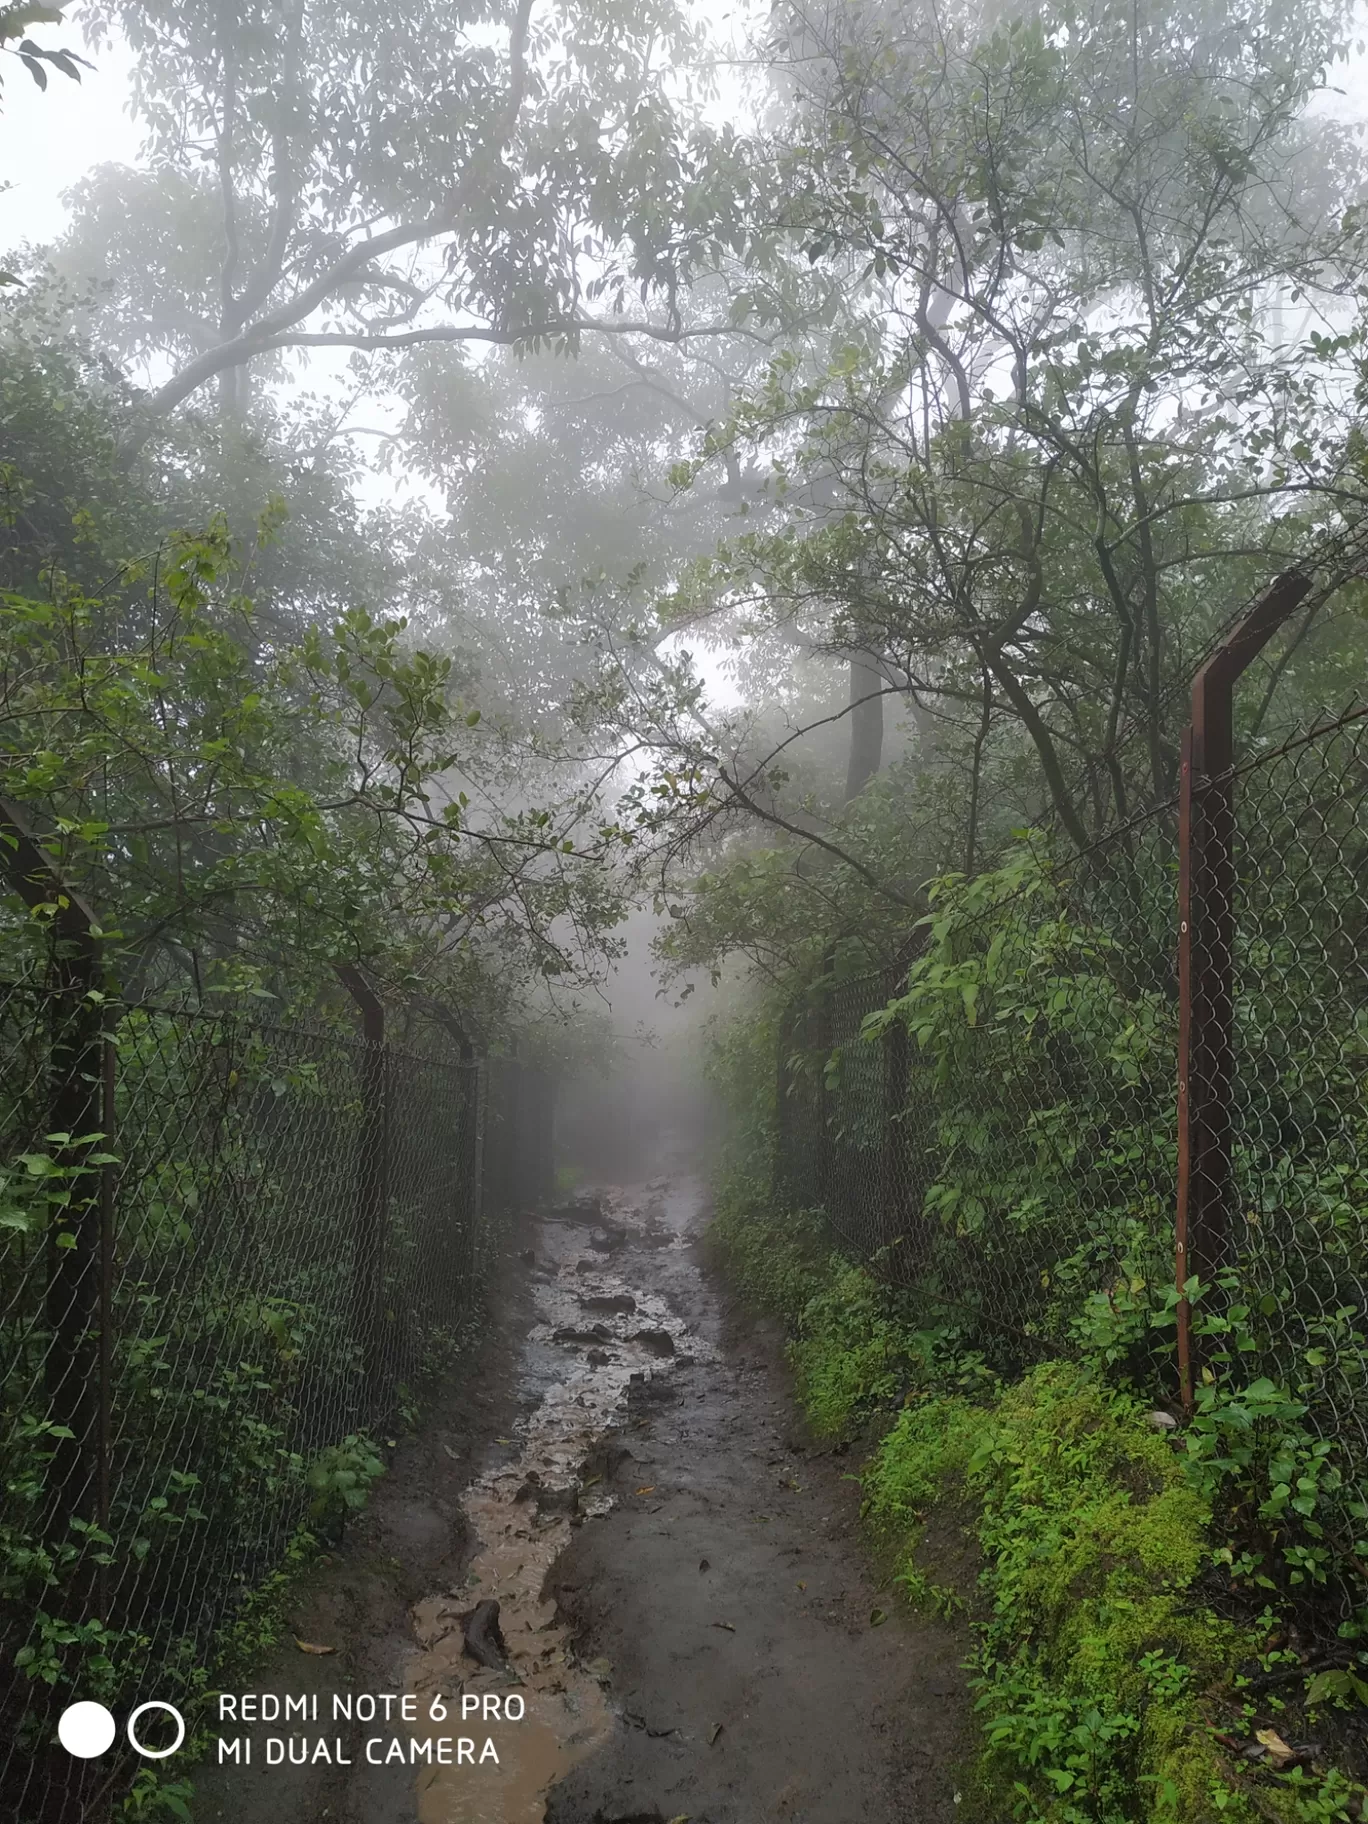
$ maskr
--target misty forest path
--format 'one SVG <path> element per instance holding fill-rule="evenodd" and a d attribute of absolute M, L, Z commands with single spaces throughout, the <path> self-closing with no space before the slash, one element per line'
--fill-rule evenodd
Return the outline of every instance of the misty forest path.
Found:
<path fill-rule="evenodd" d="M 210 1769 L 198 1784 L 195 1824 L 688 1824 L 951 1824 L 967 1726 L 962 1634 L 909 1613 L 872 1569 L 860 1536 L 852 1457 L 833 1454 L 802 1435 L 777 1337 L 740 1312 L 705 1257 L 706 1200 L 696 1181 L 683 1176 L 597 1192 L 528 1222 L 505 1251 L 503 1318 L 475 1370 L 400 1453 L 361 1524 L 291 1611 L 291 1637 L 255 1684 L 257 1691 L 400 1692 L 525 1699 L 525 1720 L 408 1725 L 412 1739 L 459 1732 L 496 1744 L 498 1766 L 367 1764 L 374 1727 L 316 1727 L 340 1745 L 322 1765 Z M 464 1651 L 464 1618 L 484 1598 L 497 1600 L 510 1669 L 479 1668 Z M 301 1658 L 293 1636 L 337 1646 L 336 1656 Z"/>
<path fill-rule="evenodd" d="M 633 1454 L 623 1493 L 610 1515 L 581 1529 L 558 1563 L 549 1589 L 577 1625 L 580 1650 L 607 1659 L 617 1723 L 608 1740 L 560 1781 L 550 1796 L 547 1824 L 623 1824 L 688 1817 L 690 1824 L 938 1824 L 955 1816 L 955 1764 L 965 1747 L 964 1641 L 949 1630 L 900 1612 L 888 1587 L 878 1588 L 861 1546 L 852 1459 L 823 1452 L 802 1436 L 776 1343 L 729 1306 L 723 1287 L 703 1269 L 698 1243 L 704 1212 L 698 1189 L 685 1181 L 654 1199 L 678 1240 L 666 1249 L 628 1245 L 612 1264 L 625 1283 L 644 1283 L 684 1319 L 697 1343 L 658 1384 L 660 1400 L 637 1397 L 623 1437 Z"/>

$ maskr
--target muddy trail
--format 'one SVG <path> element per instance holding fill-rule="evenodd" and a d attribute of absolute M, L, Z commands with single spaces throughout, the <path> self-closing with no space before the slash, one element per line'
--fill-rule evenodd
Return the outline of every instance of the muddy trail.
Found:
<path fill-rule="evenodd" d="M 776 1339 L 737 1312 L 705 1260 L 701 1187 L 682 1177 L 596 1192 L 527 1224 L 510 1240 L 494 1299 L 500 1322 L 469 1379 L 448 1391 L 433 1421 L 402 1449 L 363 1521 L 294 1600 L 288 1634 L 253 1691 L 306 1701 L 305 1720 L 243 1725 L 253 1762 L 202 1769 L 193 1815 L 206 1824 L 680 1824 L 853 1824 L 940 1824 L 960 1815 L 954 1787 L 967 1736 L 961 1635 L 905 1613 L 872 1571 L 858 1535 L 858 1494 L 849 1463 L 800 1435 Z"/>

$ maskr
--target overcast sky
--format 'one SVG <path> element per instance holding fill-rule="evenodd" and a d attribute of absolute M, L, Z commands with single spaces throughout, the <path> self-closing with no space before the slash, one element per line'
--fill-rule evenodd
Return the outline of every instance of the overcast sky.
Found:
<path fill-rule="evenodd" d="M 129 60 L 121 43 L 89 58 L 97 68 L 83 71 L 80 86 L 50 68 L 47 92 L 40 92 L 16 58 L 6 58 L 0 110 L 0 181 L 11 186 L 0 194 L 0 248 L 8 249 L 25 240 L 48 240 L 67 216 L 60 200 L 64 192 L 92 167 L 101 162 L 137 163 L 140 132 L 126 112 L 129 84 Z M 44 27 L 40 41 L 45 45 L 64 45 L 88 56 L 78 31 Z"/>

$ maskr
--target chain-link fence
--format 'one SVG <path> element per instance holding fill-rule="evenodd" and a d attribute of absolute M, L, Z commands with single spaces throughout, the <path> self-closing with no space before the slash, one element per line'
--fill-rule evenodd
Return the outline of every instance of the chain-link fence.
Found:
<path fill-rule="evenodd" d="M 842 1244 L 894 1284 L 911 1289 L 1004 1374 L 1073 1346 L 1079 1293 L 1114 1284 L 1120 1270 L 1152 1276 L 1172 1263 L 1176 982 L 1165 948 L 1172 929 L 1174 820 L 1157 817 L 1059 870 L 1030 853 L 1016 872 L 964 885 L 937 905 L 912 962 L 842 978 L 838 955 L 788 1018 L 781 1046 L 779 1185 L 785 1203 L 821 1206 Z M 977 884 L 992 884 L 992 899 L 981 904 Z M 893 1002 L 901 1009 L 894 1017 L 876 1017 Z"/>
<path fill-rule="evenodd" d="M 1354 1600 L 1368 1513 L 1368 711 L 1358 707 L 1246 763 L 1194 778 L 1186 805 L 1176 799 L 1066 862 L 1028 843 L 999 871 L 946 888 L 917 934 L 918 954 L 878 973 L 845 973 L 839 948 L 781 1021 L 774 1185 L 784 1206 L 822 1208 L 839 1243 L 998 1372 L 1013 1375 L 1048 1354 L 1089 1355 L 1161 1401 L 1203 1410 L 1204 1389 L 1255 1390 L 1241 1422 L 1272 1416 L 1262 1492 L 1262 1519 L 1305 1534 L 1292 1550 L 1309 1583 L 1328 1580 Z"/>
<path fill-rule="evenodd" d="M 76 1698 L 99 1701 L 121 1716 L 137 1701 L 191 1696 L 301 1534 L 330 1540 L 381 1468 L 383 1450 L 470 1329 L 489 1236 L 487 1212 L 549 1189 L 549 1084 L 505 1060 L 494 1084 L 454 1019 L 405 1020 L 404 1044 L 388 1042 L 383 1005 L 359 984 L 365 1036 L 348 1035 L 346 1014 L 283 1026 L 241 1013 L 111 1004 L 102 994 L 97 958 L 76 927 L 62 931 L 16 913 L 6 929 L 0 1009 L 0 1411 L 0 1815 L 29 1824 L 101 1819 L 130 1776 L 125 1760 L 76 1761 L 55 1743 L 56 1718 Z"/>

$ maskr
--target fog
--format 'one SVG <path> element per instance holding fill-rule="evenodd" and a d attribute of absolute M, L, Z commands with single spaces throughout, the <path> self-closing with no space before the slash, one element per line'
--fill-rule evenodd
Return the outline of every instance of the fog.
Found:
<path fill-rule="evenodd" d="M 1266 1531 L 1189 1554 L 1269 1591 L 1346 1590 L 1364 1504 L 1362 1310 L 1363 686 L 1368 670 L 1368 69 L 1358 4 L 1283 0 L 744 0 L 86 0 L 0 7 L 0 1652 L 0 1814 L 34 1824 L 189 1819 L 187 1792 L 139 1746 L 80 1747 L 153 1687 L 192 1710 L 258 1648 L 377 1678 L 429 1686 L 526 1675 L 551 1713 L 498 1824 L 545 1824 L 551 1782 L 593 1741 L 630 1740 L 575 1816 L 880 1818 L 892 1792 L 931 1824 L 960 1799 L 880 1761 L 881 1685 L 935 1651 L 870 1643 L 892 1600 L 833 1545 L 843 1472 L 799 1465 L 775 1376 L 749 1404 L 731 1290 L 832 1317 L 805 1385 L 829 1437 L 911 1436 L 963 1436 L 965 1403 L 1014 1399 L 1041 1357 L 1089 1364 L 1162 1458 L 1172 1341 L 1186 1421 L 1238 1213 L 1251 1267 L 1237 1355 L 1271 1392 L 1251 1419 L 1273 1487 L 1200 1481 L 1201 1500 Z M 1048 1654 L 1018 1639 L 1004 1743 L 1027 1715 L 1081 1748 L 1067 1767 L 1012 1763 L 1031 1812 L 1138 1820 L 1179 1788 L 1140 1754 L 1099 1775 L 1097 1742 L 1148 1742 L 1147 1708 L 1206 1688 L 1159 1631 L 1146 1652 L 1054 1650 L 1060 1664 L 1150 1667 L 1093 1732 L 1093 1693 L 1031 1684 Z M 690 1626 L 714 1561 L 718 1611 L 690 1663 L 724 1667 L 790 1617 L 762 1741 L 711 1711 L 711 1684 L 647 1665 L 630 1737 L 609 1697 L 614 1661 Z M 1178 883 L 1222 904 L 1204 977 L 1225 1155 L 1223 1239 L 1189 1275 L 1185 1144 L 1196 919 Z M 1240 1662 L 1321 1667 L 1301 1744 L 1263 1728 L 1238 1777 L 1321 1767 L 1321 1733 L 1368 1690 L 1323 1613 Z M 730 1517 L 723 1546 L 651 1558 L 656 1471 L 621 1442 L 660 1423 L 660 1493 Z M 295 1814 L 376 1824 L 401 1810 L 300 1776 Z M 826 1588 L 860 1592 L 839 1643 L 792 1568 L 821 1533 Z M 841 1703 L 864 1787 L 799 1761 Z M 581 1629 L 544 1605 L 574 1532 L 585 1552 Z M 1290 1485 L 1347 1505 L 1281 1558 Z M 283 1620 L 305 1565 L 352 1582 Z M 436 1782 L 423 1824 L 473 1817 L 457 1781 Z M 902 1718 L 948 1742 L 944 1694 L 924 1690 Z M 387 1494 L 363 1563 L 345 1543 L 375 1484 Z M 777 1486 L 804 1522 L 757 1547 Z M 901 1526 L 922 1469 L 889 1472 Z M 1253 1230 L 1299 1220 L 1276 1263 Z M 1240 677 L 1209 719 L 1191 697 Z M 1225 1740 L 1194 1707 L 1182 1740 Z M 732 1247 L 726 1293 L 704 1239 Z M 1236 1400 L 1209 1363 L 1200 1398 Z"/>
<path fill-rule="evenodd" d="M 1267 573 L 1305 547 L 1348 576 L 1356 565 L 1363 68 L 1356 12 L 1330 4 L 1243 42 L 1213 9 L 1133 8 L 1126 37 L 1043 10 L 886 4 L 780 10 L 439 9 L 420 0 L 383 19 L 346 5 L 229 10 L 87 5 L 4 41 L 4 585 L 61 613 L 80 599 L 110 673 L 161 679 L 150 750 L 77 691 L 68 767 L 9 781 L 126 926 L 127 980 L 178 995 L 259 991 L 292 1006 L 347 957 L 391 989 L 421 978 L 493 1055 L 526 1055 L 559 1079 L 566 1171 L 627 1170 L 730 1119 L 701 1073 L 742 1019 L 768 1020 L 830 954 L 872 968 L 901 953 L 935 876 L 989 867 L 1027 827 L 1080 846 L 1173 791 L 1179 706 L 1194 662 Z M 1360 622 L 1330 588 L 1292 648 L 1276 653 L 1246 738 L 1263 742 L 1343 698 L 1361 658 Z M 33 623 L 10 671 L 12 751 L 31 754 L 42 664 Z M 168 609 L 217 655 L 207 673 L 166 630 Z M 148 808 L 190 790 L 195 838 Z M 995 69 L 978 126 L 964 111 L 982 57 Z"/>
<path fill-rule="evenodd" d="M 703 1077 L 709 1023 L 718 1017 L 718 994 L 706 983 L 686 1000 L 661 985 L 651 948 L 662 922 L 648 910 L 636 910 L 621 927 L 626 953 L 613 965 L 601 990 L 612 1033 L 602 1062 L 565 1084 L 557 1103 L 556 1149 L 567 1189 L 583 1183 L 633 1183 L 680 1168 L 705 1173 L 715 1161 L 726 1112 Z"/>

